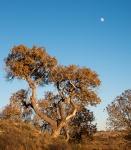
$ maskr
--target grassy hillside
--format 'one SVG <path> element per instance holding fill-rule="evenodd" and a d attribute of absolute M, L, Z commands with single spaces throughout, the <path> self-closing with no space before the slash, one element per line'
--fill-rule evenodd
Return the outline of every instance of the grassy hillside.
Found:
<path fill-rule="evenodd" d="M 51 139 L 50 135 L 47 133 L 41 133 L 33 126 L 27 123 L 21 122 L 14 122 L 7 120 L 0 120 L 0 150 L 62 150 L 71 150 L 71 148 L 69 144 L 64 141 L 66 140 L 62 136 L 56 139 Z"/>
<path fill-rule="evenodd" d="M 30 124 L 21 122 L 14 122 L 6 120 L 0 120 L 0 148 L 4 150 L 9 149 L 13 150 L 17 149 L 22 150 L 22 149 L 26 150 L 34 150 L 38 149 L 38 150 L 42 148 L 47 144 L 48 144 L 48 140 L 44 141 L 42 139 L 44 138 L 44 134 L 42 134 L 32 126 Z"/>
<path fill-rule="evenodd" d="M 65 138 L 62 136 L 61 136 L 56 139 L 51 139 L 51 136 L 47 133 L 42 133 L 38 131 L 35 127 L 27 123 L 21 122 L 15 122 L 7 120 L 0 120 L 0 150 L 75 150 L 73 149 L 78 150 L 124 150 L 125 148 L 123 141 L 123 139 L 119 136 L 115 136 L 111 133 L 107 132 L 97 132 L 94 136 L 94 140 L 92 141 L 90 141 L 86 139 L 81 144 L 74 141 L 67 143 L 65 142 Z M 130 149 L 131 147 L 126 147 L 126 150 Z M 118 132 L 117 135 L 119 135 Z"/>

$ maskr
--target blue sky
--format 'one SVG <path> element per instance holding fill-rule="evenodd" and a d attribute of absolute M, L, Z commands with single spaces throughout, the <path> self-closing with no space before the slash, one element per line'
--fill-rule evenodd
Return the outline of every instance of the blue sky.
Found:
<path fill-rule="evenodd" d="M 128 89 L 131 89 L 131 45 L 131 0 L 38 0 L 40 1 L 32 0 L 24 0 L 20 1 L 16 0 L 1 0 L 0 3 L 0 74 L 0 89 L 1 94 L 0 101 L 0 109 L 8 103 L 9 103 L 9 98 L 11 94 L 22 88 L 28 88 L 27 82 L 20 82 L 16 80 L 11 83 L 6 83 L 4 77 L 5 73 L 3 69 L 4 65 L 3 59 L 8 55 L 10 49 L 15 45 L 23 44 L 29 47 L 35 45 L 40 46 L 44 46 L 49 54 L 56 57 L 60 64 L 67 65 L 72 64 L 76 64 L 80 66 L 85 66 L 97 72 L 102 83 L 102 84 L 98 91 L 98 94 L 101 98 L 102 102 L 96 107 L 89 107 L 94 113 L 98 126 L 98 130 L 104 130 L 107 114 L 103 110 L 116 96 Z M 46 89 L 39 88 L 38 91 L 38 96 L 41 97 Z M 103 22 L 99 21 L 102 16 L 106 20 Z"/>

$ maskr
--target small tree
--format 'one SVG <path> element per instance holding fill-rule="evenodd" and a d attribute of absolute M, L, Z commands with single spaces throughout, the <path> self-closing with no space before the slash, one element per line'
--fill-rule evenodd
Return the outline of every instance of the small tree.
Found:
<path fill-rule="evenodd" d="M 31 95 L 28 103 L 23 103 L 27 108 L 31 107 L 40 118 L 43 119 L 51 125 L 52 131 L 52 136 L 57 137 L 63 127 L 66 126 L 66 122 L 74 116 L 78 110 L 78 106 L 82 107 L 89 104 L 94 105 L 100 103 L 100 99 L 96 93 L 96 89 L 101 83 L 98 78 L 98 74 L 90 69 L 85 67 L 80 67 L 75 65 L 65 66 L 57 65 L 57 60 L 46 53 L 45 47 L 39 47 L 33 46 L 31 49 L 23 45 L 19 45 L 12 48 L 10 53 L 7 58 L 4 59 L 6 66 L 5 68 L 7 81 L 11 81 L 15 78 L 22 80 L 26 80 L 30 87 L 31 91 Z M 37 86 L 43 86 L 51 84 L 57 89 L 57 93 L 55 96 L 53 93 L 49 92 L 46 93 L 44 99 L 38 102 L 37 103 L 36 90 Z M 22 99 L 22 101 L 24 100 L 24 93 Z"/>
<path fill-rule="evenodd" d="M 129 140 L 131 139 L 131 90 L 127 90 L 119 96 L 117 96 L 113 102 L 106 107 L 107 112 L 109 116 L 107 120 L 107 127 L 112 130 L 116 130 L 125 132 L 128 134 L 124 137 Z"/>
<path fill-rule="evenodd" d="M 94 139 L 93 138 L 93 134 L 95 134 L 97 130 L 97 128 L 96 124 L 94 124 L 92 123 L 96 120 L 95 119 L 93 112 L 92 112 L 89 110 L 85 108 L 84 107 L 81 111 L 77 112 L 77 114 L 72 118 L 68 124 L 69 124 L 69 133 L 71 137 L 72 138 L 78 141 L 78 142 L 82 142 L 83 139 L 87 139 L 88 138 L 90 140 Z"/>
<path fill-rule="evenodd" d="M 31 105 L 29 99 L 28 95 L 29 91 L 30 90 L 23 90 L 23 89 L 19 91 L 15 93 L 14 92 L 10 98 L 10 104 L 5 106 L 2 110 L 1 113 L 1 117 L 2 119 L 6 119 L 16 121 L 30 121 L 31 117 L 33 113 L 33 111 L 32 107 L 28 107 Z"/>
<path fill-rule="evenodd" d="M 14 106 L 8 105 L 7 105 L 2 109 L 1 116 L 0 118 L 3 119 L 15 121 L 21 121 L 22 120 L 21 117 L 22 113 L 22 109 L 17 105 L 12 105 Z"/>

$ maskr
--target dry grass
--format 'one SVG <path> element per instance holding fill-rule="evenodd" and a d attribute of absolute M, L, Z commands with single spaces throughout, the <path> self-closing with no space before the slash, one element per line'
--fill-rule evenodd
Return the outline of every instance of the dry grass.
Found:
<path fill-rule="evenodd" d="M 0 150 L 62 150 L 71 150 L 71 148 L 69 144 L 65 141 L 64 137 L 59 137 L 56 139 L 52 139 L 50 135 L 47 133 L 41 133 L 33 126 L 27 123 L 21 122 L 14 122 L 6 120 L 0 120 Z"/>
<path fill-rule="evenodd" d="M 22 150 L 40 150 L 45 147 L 48 143 L 49 142 L 48 138 L 44 138 L 45 135 L 40 133 L 39 131 L 34 128 L 34 127 L 27 123 L 17 122 L 13 122 L 6 120 L 0 120 L 0 146 L 1 150 L 11 150 L 9 149 L 13 150 L 17 149 Z M 44 141 L 42 140 L 45 139 Z"/>
<path fill-rule="evenodd" d="M 131 147 L 125 147 L 125 144 L 123 139 L 119 136 L 110 136 L 114 134 L 110 134 L 107 132 L 105 132 L 103 133 L 107 135 L 105 136 L 101 136 L 101 134 L 97 132 L 95 136 L 93 141 L 91 141 L 88 139 L 83 139 L 83 141 L 82 143 L 78 143 L 74 141 L 72 142 L 67 143 L 65 142 L 65 138 L 62 136 L 61 136 L 56 139 L 51 139 L 51 137 L 49 134 L 45 133 L 41 133 L 33 126 L 27 123 L 21 122 L 14 122 L 6 120 L 0 120 L 0 150 L 46 150 L 130 150 L 131 148 Z"/>
<path fill-rule="evenodd" d="M 94 140 L 88 143 L 86 146 L 88 150 L 131 150 L 131 149 L 130 145 L 127 146 L 125 141 L 123 137 L 123 133 L 117 132 L 110 132 L 106 131 L 104 132 L 97 132 L 95 136 L 94 135 Z"/>

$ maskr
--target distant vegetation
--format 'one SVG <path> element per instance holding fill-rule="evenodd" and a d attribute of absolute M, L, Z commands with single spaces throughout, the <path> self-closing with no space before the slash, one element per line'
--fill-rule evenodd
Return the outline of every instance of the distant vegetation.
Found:
<path fill-rule="evenodd" d="M 0 113 L 0 148 L 4 150 L 13 150 L 17 149 L 22 150 L 72 150 L 80 150 L 121 149 L 130 149 L 131 141 L 131 90 L 127 90 L 121 96 L 117 96 L 115 100 L 111 104 L 107 106 L 106 110 L 109 116 L 107 123 L 107 127 L 108 131 L 104 132 L 97 132 L 97 124 L 94 123 L 95 119 L 93 112 L 87 109 L 89 104 L 95 106 L 101 101 L 97 94 L 97 90 L 101 83 L 96 72 L 88 68 L 78 66 L 73 64 L 68 66 L 58 65 L 56 57 L 51 57 L 46 51 L 44 47 L 35 47 L 29 48 L 23 45 L 19 45 L 12 48 L 8 56 L 4 60 L 5 64 L 6 78 L 7 81 L 13 81 L 15 78 L 19 80 L 24 80 L 28 83 L 29 87 L 28 89 L 20 89 L 11 95 L 9 104 L 4 107 Z M 50 91 L 44 93 L 44 97 L 38 100 L 36 90 L 39 86 L 42 87 L 47 86 L 52 85 L 56 91 L 54 93 Z"/>
<path fill-rule="evenodd" d="M 106 107 L 106 110 L 109 116 L 107 120 L 107 129 L 113 131 L 121 131 L 122 134 L 121 135 L 123 138 L 123 143 L 124 141 L 125 145 L 129 146 L 130 145 L 131 147 L 131 90 L 126 90 L 126 91 L 121 94 L 121 95 L 116 97 L 114 101 Z"/>

